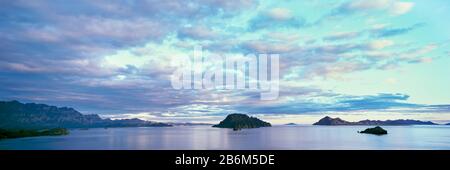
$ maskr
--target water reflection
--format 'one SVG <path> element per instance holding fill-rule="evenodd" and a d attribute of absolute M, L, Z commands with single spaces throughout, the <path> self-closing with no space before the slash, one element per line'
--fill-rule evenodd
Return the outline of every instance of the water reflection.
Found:
<path fill-rule="evenodd" d="M 207 126 L 182 126 L 180 127 L 159 127 L 137 128 L 111 128 L 105 129 L 101 128 L 85 130 L 72 130 L 70 135 L 66 136 L 25 138 L 2 140 L 0 142 L 0 149 L 93 149 L 100 150 L 123 149 L 137 150 L 148 149 L 173 149 L 177 150 L 188 149 L 266 149 L 450 149 L 450 126 L 388 126 L 382 127 L 389 131 L 389 135 L 379 136 L 367 134 L 360 134 L 356 132 L 368 128 L 364 126 L 276 126 L 267 128 L 249 129 L 238 131 L 227 129 L 214 128 Z"/>

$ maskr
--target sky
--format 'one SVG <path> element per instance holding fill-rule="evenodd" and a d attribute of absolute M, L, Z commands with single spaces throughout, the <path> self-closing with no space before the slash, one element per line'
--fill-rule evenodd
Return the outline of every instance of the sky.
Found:
<path fill-rule="evenodd" d="M 450 122 L 450 21 L 450 0 L 343 0 L 267 1 L 245 0 L 187 0 L 183 1 L 165 0 L 126 0 L 120 1 L 92 0 L 18 0 L 14 1 L 0 0 L 0 100 L 14 100 L 72 107 L 84 114 L 97 114 L 106 118 L 139 118 L 148 120 L 170 122 L 217 122 L 230 113 L 245 113 L 256 116 L 275 124 L 290 123 L 312 123 L 326 115 L 352 120 L 371 119 L 413 119 L 430 120 L 440 123 Z M 259 100 L 258 93 L 234 90 L 176 90 L 171 87 L 170 77 L 177 68 L 172 64 L 182 56 L 190 56 L 195 46 L 201 46 L 205 55 L 212 54 L 228 55 L 241 54 L 280 54 L 280 95 L 278 99 L 269 101 Z"/>

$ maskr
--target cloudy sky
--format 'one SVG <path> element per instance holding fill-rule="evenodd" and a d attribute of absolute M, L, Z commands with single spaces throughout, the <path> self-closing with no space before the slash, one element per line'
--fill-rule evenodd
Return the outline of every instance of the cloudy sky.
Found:
<path fill-rule="evenodd" d="M 353 120 L 364 119 L 385 119 L 406 118 L 431 120 L 442 123 L 450 121 L 450 21 L 450 2 L 446 0 L 366 0 L 333 1 L 323 0 L 288 1 L 218 0 L 188 0 L 184 1 L 136 0 L 113 1 L 99 0 L 40 0 L 34 1 L 22 0 L 10 1 L 0 0 L 0 100 L 14 100 L 72 107 L 87 115 L 93 113 L 112 118 L 129 118 L 136 117 L 150 120 L 180 122 L 216 122 L 229 113 L 236 112 L 248 113 L 276 123 L 311 123 L 325 115 Z M 280 54 L 280 98 L 272 101 L 260 101 L 257 93 L 245 91 L 174 90 L 170 84 L 170 77 L 176 68 L 171 64 L 181 56 L 190 56 L 195 46 L 202 46 L 205 54 L 244 54 L 275 53 Z"/>

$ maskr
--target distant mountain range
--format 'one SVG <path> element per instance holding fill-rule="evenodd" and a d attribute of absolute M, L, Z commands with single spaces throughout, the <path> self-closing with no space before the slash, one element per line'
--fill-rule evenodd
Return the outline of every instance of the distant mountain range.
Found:
<path fill-rule="evenodd" d="M 236 130 L 242 129 L 245 128 L 253 128 L 266 127 L 270 127 L 271 125 L 270 123 L 263 121 L 255 117 L 251 117 L 245 114 L 233 113 L 235 114 L 230 114 L 222 121 L 218 124 L 213 126 L 213 127 L 224 128 L 232 128 Z"/>
<path fill-rule="evenodd" d="M 187 122 L 183 123 L 173 122 L 175 123 L 170 122 L 166 123 L 174 126 L 191 126 L 206 125 L 214 125 L 210 123 L 193 123 Z"/>
<path fill-rule="evenodd" d="M 154 122 L 137 119 L 123 119 L 119 120 L 103 119 L 96 114 L 84 115 L 72 108 L 64 107 L 58 107 L 41 104 L 29 103 L 25 104 L 17 101 L 0 101 L 0 128 L 7 129 L 31 129 L 54 128 L 84 128 L 107 127 L 152 127 L 173 126 L 165 123 Z"/>
<path fill-rule="evenodd" d="M 326 116 L 315 123 L 312 125 L 437 125 L 437 124 L 430 121 L 424 121 L 404 119 L 392 120 L 380 121 L 382 120 L 364 120 L 356 122 L 351 122 L 343 120 L 339 118 L 332 118 L 328 116 Z"/>
<path fill-rule="evenodd" d="M 141 120 L 142 119 L 119 119 L 121 120 L 103 119 L 96 114 L 84 115 L 72 108 L 51 106 L 44 104 L 29 103 L 25 104 L 17 101 L 0 101 L 0 129 L 32 129 L 55 128 L 86 128 L 109 127 L 154 127 L 177 126 L 204 125 L 211 125 L 206 123 L 165 123 Z M 343 120 L 339 118 L 331 118 L 327 116 L 318 121 L 313 125 L 437 125 L 431 121 L 408 120 L 401 119 L 397 120 L 388 120 L 384 121 L 376 120 L 364 120 L 356 122 L 351 122 Z M 244 114 L 230 114 L 222 121 L 213 127 L 244 129 L 245 128 L 253 128 L 271 126 L 271 124 L 254 117 L 250 117 Z M 450 125 L 449 123 L 445 125 Z"/>

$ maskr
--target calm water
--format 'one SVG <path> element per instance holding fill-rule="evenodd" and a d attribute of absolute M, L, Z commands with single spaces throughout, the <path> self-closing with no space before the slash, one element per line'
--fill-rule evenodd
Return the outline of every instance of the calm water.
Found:
<path fill-rule="evenodd" d="M 360 134 L 356 132 L 368 128 L 364 126 L 276 126 L 268 128 L 249 129 L 238 131 L 227 129 L 214 128 L 207 126 L 181 126 L 179 127 L 159 127 L 137 128 L 113 128 L 105 129 L 101 128 L 85 130 L 71 130 L 71 134 L 66 136 L 46 137 L 36 137 L 2 140 L 0 142 L 0 149 L 42 149 L 46 150 L 61 149 L 65 150 L 78 149 L 110 150 L 119 149 L 136 149 L 140 150 L 167 149 L 232 149 L 236 150 L 245 149 L 446 149 L 450 149 L 450 126 L 388 126 L 382 127 L 389 131 L 389 135 L 379 136 L 367 134 Z"/>

